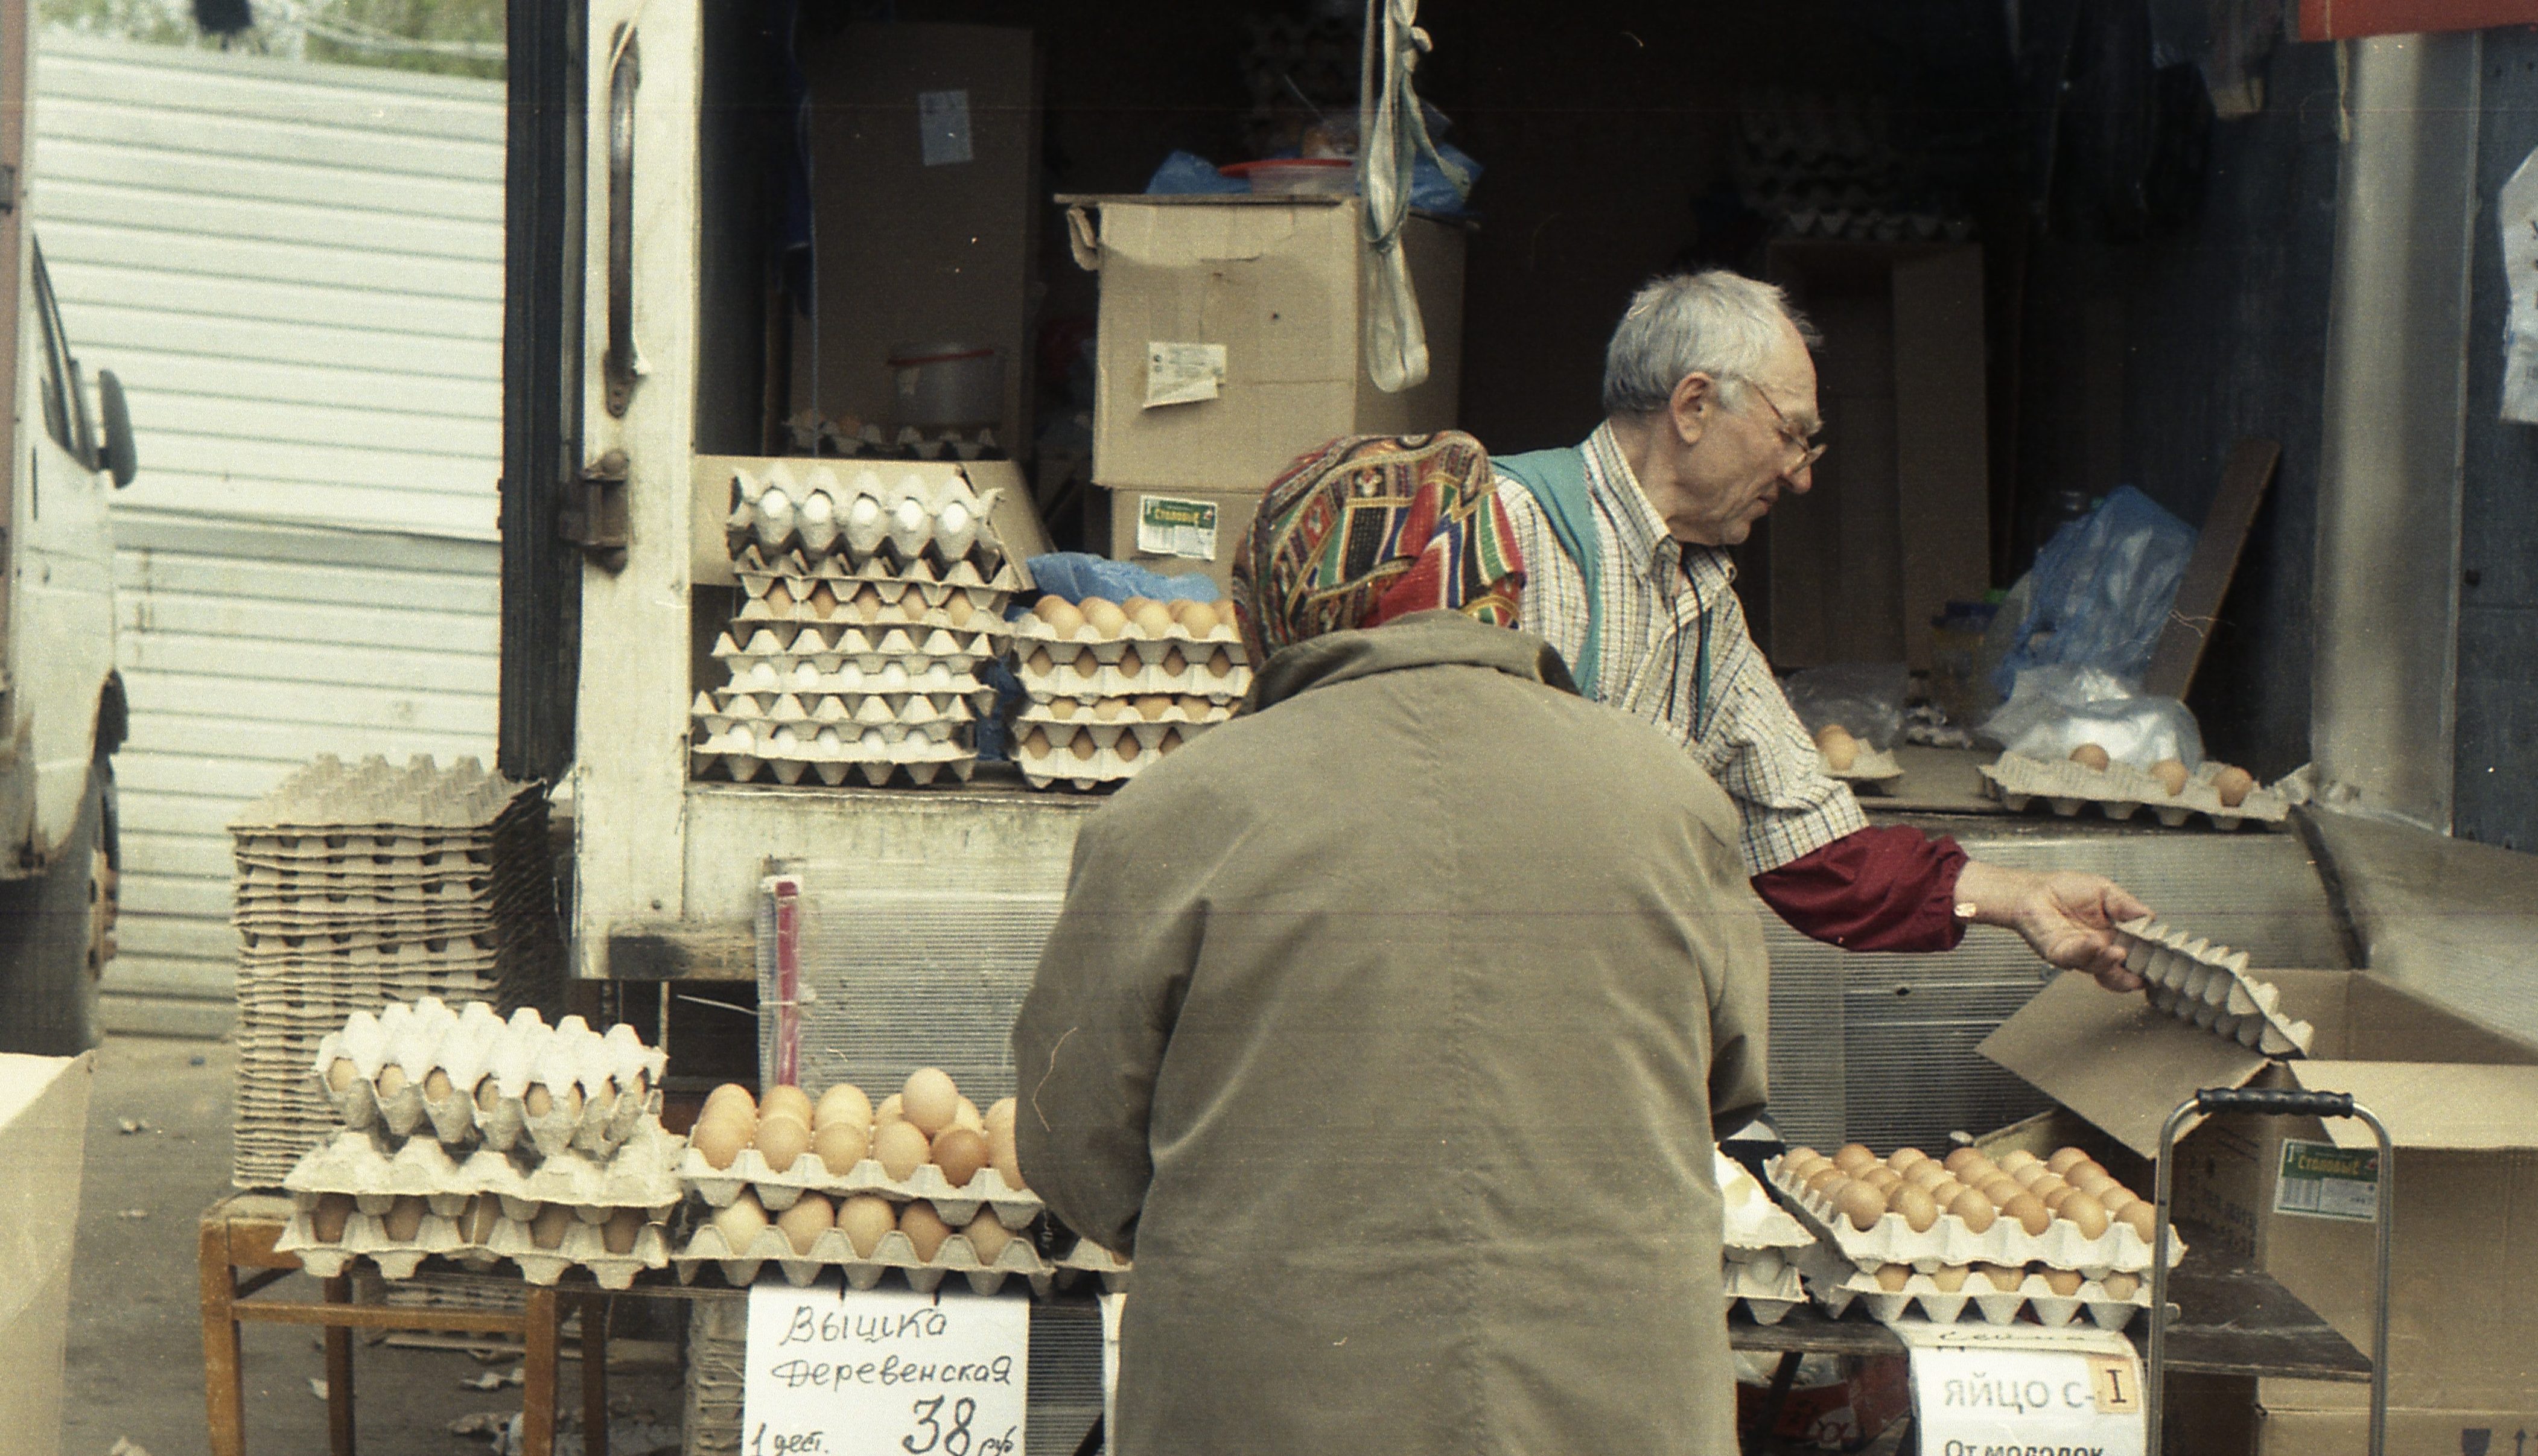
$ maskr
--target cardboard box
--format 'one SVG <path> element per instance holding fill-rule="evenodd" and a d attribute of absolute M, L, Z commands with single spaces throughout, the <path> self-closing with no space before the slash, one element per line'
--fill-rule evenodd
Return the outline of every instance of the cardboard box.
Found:
<path fill-rule="evenodd" d="M 1109 557 L 1168 574 L 1202 572 L 1230 591 L 1232 565 L 1250 528 L 1260 498 L 1259 492 L 1183 489 L 1110 490 Z"/>
<path fill-rule="evenodd" d="M 59 1450 L 69 1283 L 95 1053 L 72 1059 L 0 1054 L 0 1166 L 9 1169 L 5 1187 L 0 1187 L 0 1430 L 9 1431 L 8 1449 L 42 1456 Z"/>
<path fill-rule="evenodd" d="M 1069 222 L 1077 262 L 1101 273 L 1093 480 L 1111 489 L 1176 489 L 1203 482 L 1216 489 L 1264 490 L 1294 458 L 1334 437 L 1357 433 L 1408 433 L 1451 429 L 1457 421 L 1465 231 L 1460 225 L 1413 215 L 1402 234 L 1432 361 L 1427 382 L 1398 394 L 1382 393 L 1368 377 L 1362 347 L 1370 269 L 1363 237 L 1363 206 L 1355 197 L 1073 197 Z"/>
<path fill-rule="evenodd" d="M 2511 1410 L 2444 1410 L 2392 1407 L 2387 1414 L 2385 1456 L 2528 1456 L 2538 1440 L 2538 1401 Z M 2260 1404 L 2257 1420 L 2257 1456 L 2367 1456 L 2369 1420 L 2367 1409 L 2339 1410 L 2279 1409 Z"/>
<path fill-rule="evenodd" d="M 2151 1158 L 2168 1113 L 2201 1088 L 2254 1086 L 2348 1092 L 2388 1125 L 2396 1150 L 2390 1359 L 2392 1404 L 2436 1412 L 2538 1406 L 2538 1304 L 2520 1292 L 2538 1287 L 2538 1053 L 2365 972 L 2259 971 L 2281 989 L 2285 1009 L 2316 1026 L 2313 1057 L 2278 1063 L 2157 1012 L 2141 997 L 2108 995 L 2081 976 L 2059 976 L 1981 1045 L 1982 1054 L 2027 1080 L 2133 1153 Z M 2373 1224 L 2355 1214 L 2374 1195 L 2375 1144 L 2359 1120 L 2232 1116 L 2197 1125 L 2178 1144 L 2177 1208 L 2213 1252 L 2251 1259 L 2367 1353 L 2372 1318 Z"/>

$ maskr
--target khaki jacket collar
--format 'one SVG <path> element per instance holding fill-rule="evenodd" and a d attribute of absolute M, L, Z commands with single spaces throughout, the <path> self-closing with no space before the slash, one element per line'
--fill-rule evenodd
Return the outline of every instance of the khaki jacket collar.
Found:
<path fill-rule="evenodd" d="M 1453 665 L 1483 667 L 1572 694 L 1577 691 L 1564 661 L 1547 641 L 1531 633 L 1481 623 L 1454 611 L 1438 610 L 1412 614 L 1376 629 L 1336 632 L 1290 645 L 1273 655 L 1257 674 L 1246 708 L 1256 712 L 1319 687 L 1416 668 Z"/>

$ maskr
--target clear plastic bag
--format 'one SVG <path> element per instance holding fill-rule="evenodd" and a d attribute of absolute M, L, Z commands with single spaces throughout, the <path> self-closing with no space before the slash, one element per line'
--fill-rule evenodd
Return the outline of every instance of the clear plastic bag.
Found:
<path fill-rule="evenodd" d="M 1785 683 L 1785 695 L 1811 736 L 1829 724 L 1837 722 L 1855 738 L 1880 751 L 1891 749 L 1901 735 L 1909 690 L 1909 673 L 1906 664 L 1858 663 L 1833 665 L 1799 671 Z"/>
<path fill-rule="evenodd" d="M 2128 684 L 2139 684 L 2173 602 L 2176 588 L 2195 545 L 2197 532 L 2134 488 L 2118 487 L 2086 518 L 2063 528 L 2040 552 L 2030 575 L 2034 597 L 2016 631 L 2015 644 L 1994 675 L 1994 685 L 2006 694 L 2025 670 L 2054 665 L 2101 670 Z"/>
<path fill-rule="evenodd" d="M 2135 694 L 2126 683 L 2102 670 L 2055 665 L 2030 669 L 2018 675 L 2009 700 L 1978 728 L 1979 735 L 2013 753 L 2048 761 L 2059 761 L 2083 745 L 2096 744 L 2113 760 L 2146 770 L 2163 760 L 2177 760 L 2191 771 L 2203 761 L 2203 747 L 2195 717 L 2178 699 Z"/>

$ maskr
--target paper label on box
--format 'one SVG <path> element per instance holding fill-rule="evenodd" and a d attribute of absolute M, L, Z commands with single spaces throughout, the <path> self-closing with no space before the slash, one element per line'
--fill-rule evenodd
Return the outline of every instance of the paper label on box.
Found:
<path fill-rule="evenodd" d="M 929 1295 L 898 1288 L 851 1292 L 827 1279 L 806 1289 L 768 1283 L 751 1288 L 744 1372 L 743 1451 L 816 1453 L 820 1456 L 896 1452 L 910 1456 L 1022 1456 L 1027 1397 L 1029 1299 L 1012 1295 L 983 1296 L 947 1289 Z"/>
<path fill-rule="evenodd" d="M 2342 1149 L 2327 1143 L 2286 1140 L 2283 1149 L 2273 1207 L 2277 1213 L 2353 1222 L 2373 1222 L 2377 1216 L 2377 1152 Z"/>
<path fill-rule="evenodd" d="M 1148 342 L 1148 380 L 1143 406 L 1147 408 L 1202 402 L 1220 397 L 1227 370 L 1227 348 L 1223 344 Z"/>
<path fill-rule="evenodd" d="M 1212 501 L 1141 495 L 1139 498 L 1136 546 L 1140 554 L 1213 562 L 1216 558 L 1219 527 L 1219 505 Z"/>
<path fill-rule="evenodd" d="M 2111 1456 L 2132 1456 L 2145 1450 L 2147 1433 L 2137 1356 L 2119 1335 L 2102 1343 L 2087 1337 L 2112 1332 L 2080 1330 L 2046 1331 L 2034 1327 L 1905 1326 L 1896 1328 L 1909 1346 L 1914 1412 L 1922 1451 L 1957 1456 L 1983 1456 L 1987 1453 L 2089 1451 Z"/>
<path fill-rule="evenodd" d="M 973 162 L 968 96 L 966 89 L 919 93 L 917 99 L 922 165 L 930 166 L 965 164 Z"/>

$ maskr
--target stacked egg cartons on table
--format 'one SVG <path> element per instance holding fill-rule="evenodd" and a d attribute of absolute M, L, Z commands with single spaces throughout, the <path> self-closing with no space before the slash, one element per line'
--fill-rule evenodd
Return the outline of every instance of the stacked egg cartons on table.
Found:
<path fill-rule="evenodd" d="M 434 997 L 355 1015 L 324 1041 L 303 1072 L 342 1121 L 333 1136 L 301 1158 L 282 1182 L 298 1205 L 276 1247 L 323 1278 L 366 1258 L 390 1280 L 409 1279 L 426 1258 L 439 1256 L 481 1271 L 509 1260 L 531 1284 L 554 1285 L 569 1267 L 582 1266 L 605 1288 L 627 1289 L 640 1270 L 666 1267 L 669 1247 L 662 1223 L 682 1196 L 676 1172 L 680 1144 L 660 1126 L 658 1085 L 667 1059 L 621 1024 L 602 1035 L 573 1016 L 551 1027 L 529 1007 L 502 1021 L 482 1001 L 454 1013 Z"/>
<path fill-rule="evenodd" d="M 1016 758 L 1028 783 L 1037 789 L 1062 784 L 1085 790 L 1133 777 L 1145 764 L 1232 715 L 1251 684 L 1251 668 L 1230 603 L 1132 599 L 1116 604 L 1095 597 L 1076 604 L 1045 596 L 1015 627 L 1014 652 L 1027 702 L 1015 722 Z"/>
<path fill-rule="evenodd" d="M 563 974 L 544 796 L 536 786 L 510 783 L 465 758 L 443 770 L 422 756 L 400 768 L 375 756 L 350 766 L 327 755 L 295 774 L 234 820 L 234 923 L 238 930 L 238 1070 L 233 1177 L 239 1187 L 274 1188 L 299 1157 L 331 1131 L 336 1119 L 306 1084 L 305 1070 L 320 1041 L 352 1013 L 429 994 L 452 1001 L 491 999 L 503 1008 L 550 1003 Z"/>
<path fill-rule="evenodd" d="M 1741 1300 L 1756 1323 L 1774 1324 L 1806 1299 L 1797 1256 L 1815 1243 L 1814 1235 L 1774 1202 L 1745 1166 L 1722 1152 L 1713 1151 L 1714 1168 L 1723 1204 L 1723 1291 L 1730 1310 Z"/>
<path fill-rule="evenodd" d="M 924 786 L 946 773 L 967 782 L 976 765 L 976 722 L 995 707 L 984 667 L 1002 652 L 1004 608 L 1021 581 L 986 519 L 992 500 L 976 494 L 956 468 L 840 469 L 796 463 L 735 474 L 726 537 L 745 599 L 740 611 L 713 648 L 729 682 L 694 699 L 693 770 L 749 782 L 763 771 L 788 786 L 809 777 L 832 787 L 855 777 L 877 787 L 899 776 Z"/>
<path fill-rule="evenodd" d="M 922 1068 L 876 1108 L 859 1089 L 845 1083 L 827 1089 L 816 1102 L 796 1086 L 772 1086 L 760 1100 L 735 1084 L 715 1089 L 693 1130 L 679 1176 L 694 1195 L 692 1230 L 676 1259 L 683 1279 L 692 1281 L 709 1264 L 733 1285 L 749 1285 L 770 1261 L 792 1285 L 805 1286 L 834 1269 L 854 1289 L 869 1290 L 895 1269 L 917 1291 L 930 1292 L 954 1272 L 986 1294 L 1017 1274 L 1044 1292 L 1051 1278 L 1026 1231 L 1040 1211 L 1040 1200 L 1025 1186 L 1014 1150 L 1011 1097 L 979 1113 L 944 1072 Z"/>
<path fill-rule="evenodd" d="M 1943 1163 L 1907 1147 L 1883 1159 L 1855 1143 L 1829 1158 L 1806 1147 L 1792 1150 L 1766 1166 L 1774 1185 L 1819 1240 L 1800 1260 L 1810 1291 L 1837 1317 L 1856 1300 L 1884 1323 L 1902 1319 L 1915 1307 L 1929 1321 L 1949 1324 L 1968 1317 L 2007 1325 L 2024 1310 L 2045 1326 L 2067 1326 L 2084 1311 L 2102 1328 L 2120 1329 L 2148 1304 L 2156 1209 L 2077 1148 L 2063 1148 L 2044 1159 L 2023 1150 L 2004 1153 L 1997 1162 L 1977 1148 L 1956 1148 Z M 2183 1252 L 2171 1228 L 2167 1256 L 2172 1268 Z"/>

